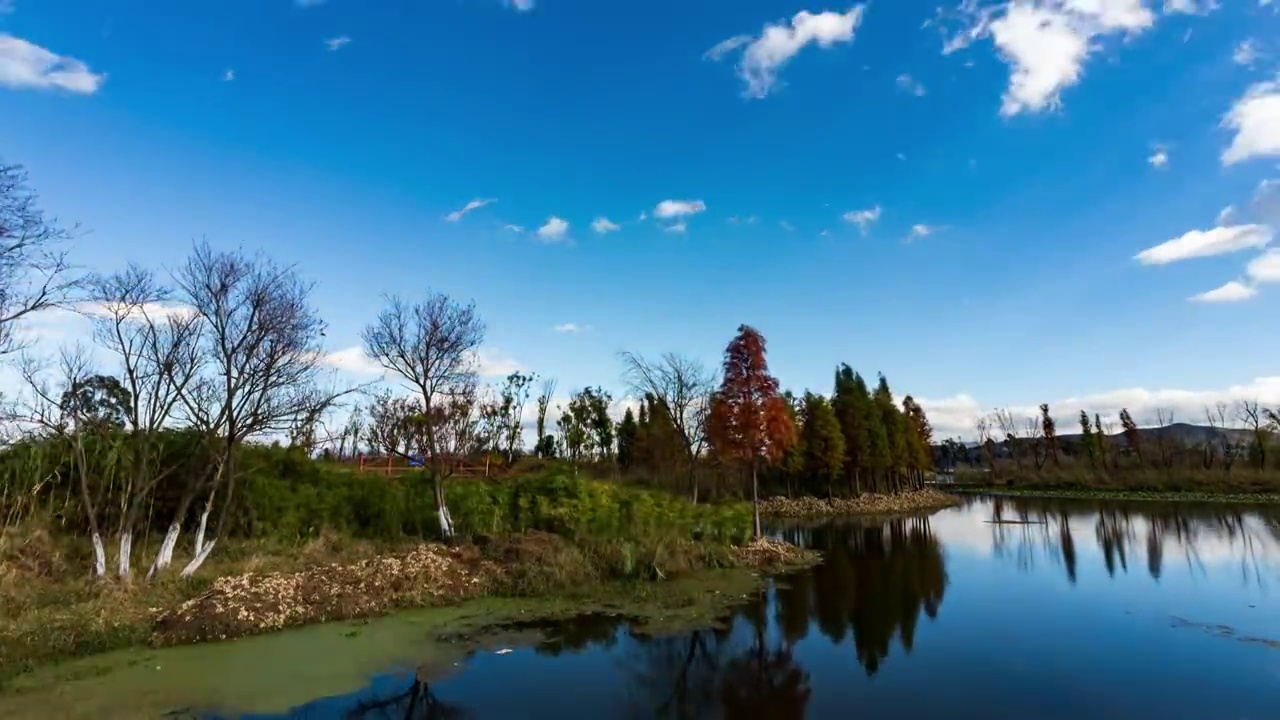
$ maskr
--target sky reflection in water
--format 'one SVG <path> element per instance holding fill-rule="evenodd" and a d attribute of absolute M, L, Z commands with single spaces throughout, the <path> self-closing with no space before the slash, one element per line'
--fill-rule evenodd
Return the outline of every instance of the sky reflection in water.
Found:
<path fill-rule="evenodd" d="M 639 638 L 611 619 L 589 618 L 564 626 L 542 646 L 474 656 L 461 671 L 425 686 L 408 673 L 380 676 L 355 695 L 321 699 L 281 717 L 300 718 L 762 718 L 839 717 L 884 713 L 900 718 L 1175 718 L 1255 720 L 1280 717 L 1280 514 L 1273 509 L 1204 505 L 983 498 L 925 518 L 776 528 L 781 536 L 825 551 L 824 565 L 781 581 L 764 596 L 737 609 L 723 626 L 665 638 Z"/>

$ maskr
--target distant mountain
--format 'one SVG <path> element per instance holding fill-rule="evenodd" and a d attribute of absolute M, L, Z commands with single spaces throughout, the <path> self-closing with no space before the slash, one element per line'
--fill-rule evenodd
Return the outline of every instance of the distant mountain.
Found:
<path fill-rule="evenodd" d="M 1187 423 L 1175 423 L 1167 426 L 1150 428 L 1139 428 L 1139 439 L 1145 443 L 1154 443 L 1159 437 L 1167 437 L 1175 446 L 1197 447 L 1207 443 L 1220 444 L 1225 437 L 1231 444 L 1243 443 L 1248 444 L 1253 443 L 1253 434 L 1251 430 L 1236 428 L 1218 428 Z M 1078 433 L 1058 434 L 1060 443 L 1072 443 L 1081 441 L 1083 434 Z M 1128 442 L 1123 432 L 1118 432 L 1107 436 L 1116 444 L 1121 447 L 1127 446 Z M 970 448 L 978 446 L 978 442 L 965 442 L 965 446 Z M 1007 444 L 1003 441 L 998 441 L 997 446 L 1002 448 Z"/>

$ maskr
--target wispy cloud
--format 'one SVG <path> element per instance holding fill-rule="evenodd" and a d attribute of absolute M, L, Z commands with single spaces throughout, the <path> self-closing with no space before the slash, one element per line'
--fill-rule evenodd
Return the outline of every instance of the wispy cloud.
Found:
<path fill-rule="evenodd" d="M 582 325 L 575 323 L 563 323 L 553 327 L 554 332 L 565 334 L 571 334 L 591 332 L 593 328 L 589 325 Z"/>
<path fill-rule="evenodd" d="M 325 45 L 329 51 L 334 52 L 339 50 L 353 41 L 349 36 L 344 35 L 324 40 Z"/>
<path fill-rule="evenodd" d="M 106 75 L 92 72 L 83 61 L 54 53 L 42 47 L 8 34 L 0 33 L 0 87 L 18 90 L 59 90 L 82 95 L 94 95 L 106 79 Z"/>
<path fill-rule="evenodd" d="M 606 234 L 611 232 L 615 232 L 621 229 L 620 225 L 612 222 L 606 217 L 602 216 L 596 218 L 591 225 L 592 229 L 599 234 Z"/>
<path fill-rule="evenodd" d="M 911 227 L 904 242 L 910 243 L 918 239 L 922 239 L 931 236 L 944 229 L 944 226 L 921 224 L 916 224 Z"/>
<path fill-rule="evenodd" d="M 663 228 L 665 232 L 677 234 L 683 234 L 687 232 L 687 223 L 683 219 Z"/>
<path fill-rule="evenodd" d="M 552 216 L 536 231 L 536 235 L 541 239 L 548 242 L 559 242 L 566 238 L 569 227 L 568 222 L 556 216 Z"/>
<path fill-rule="evenodd" d="M 466 214 L 490 204 L 496 202 L 496 198 L 489 198 L 481 199 L 477 198 L 470 201 L 462 208 L 456 211 L 450 213 L 444 217 L 446 222 L 459 222 Z"/>
<path fill-rule="evenodd" d="M 1280 250 L 1271 249 L 1261 254 L 1250 261 L 1246 268 L 1247 275 L 1254 283 L 1280 283 Z"/>
<path fill-rule="evenodd" d="M 1142 265 L 1163 265 L 1190 259 L 1222 255 L 1248 249 L 1264 248 L 1272 240 L 1272 229 L 1264 225 L 1250 224 L 1248 225 L 1220 226 L 1207 230 L 1192 230 L 1179 237 L 1141 251 L 1135 257 Z"/>
<path fill-rule="evenodd" d="M 877 204 L 876 206 L 866 209 L 846 212 L 843 216 L 844 220 L 858 225 L 861 232 L 864 236 L 869 232 L 871 226 L 881 218 L 881 207 Z"/>
<path fill-rule="evenodd" d="M 302 8 L 312 8 L 321 6 L 326 4 L 327 0 L 294 0 L 295 5 Z"/>
<path fill-rule="evenodd" d="M 781 229 L 787 232 L 794 232 L 795 228 L 792 224 L 785 220 L 781 220 L 778 224 Z"/>
<path fill-rule="evenodd" d="M 1233 52 L 1232 57 L 1233 62 L 1240 65 L 1252 68 L 1259 58 L 1260 54 L 1257 45 L 1257 40 L 1250 38 L 1243 41 L 1237 46 Z"/>
<path fill-rule="evenodd" d="M 865 6 L 858 5 L 843 13 L 828 11 L 816 13 L 801 10 L 789 20 L 765 25 L 759 37 L 738 35 L 718 43 L 703 55 L 707 60 L 718 61 L 741 48 L 741 56 L 736 71 L 744 83 L 743 96 L 757 100 L 765 97 L 776 87 L 781 69 L 805 47 L 812 44 L 822 48 L 829 48 L 838 43 L 851 43 L 862 18 Z"/>
<path fill-rule="evenodd" d="M 1236 280 L 1232 280 L 1217 288 L 1188 298 L 1192 302 L 1217 304 L 1222 303 L 1233 303 L 1242 302 L 1258 295 L 1256 288 Z"/>
<path fill-rule="evenodd" d="M 223 73 L 222 80 L 225 82 L 230 82 L 234 81 L 236 76 L 234 69 L 229 68 Z"/>
<path fill-rule="evenodd" d="M 926 95 L 926 90 L 922 83 L 915 79 L 909 74 L 904 73 L 899 75 L 894 82 L 899 91 L 919 97 Z"/>
<path fill-rule="evenodd" d="M 1222 165 L 1229 165 L 1255 158 L 1280 156 L 1280 76 L 1276 80 L 1254 83 L 1233 105 L 1222 122 L 1223 127 L 1234 130 L 1235 134 L 1229 146 L 1221 155 Z"/>
<path fill-rule="evenodd" d="M 515 224 L 504 224 L 502 229 L 509 231 L 517 233 L 523 233 L 525 230 L 524 226 L 519 225 Z"/>
<path fill-rule="evenodd" d="M 1164 169 L 1168 166 L 1169 160 L 1167 149 L 1158 145 L 1151 155 L 1147 158 L 1147 162 L 1153 167 L 1157 169 Z"/>
<path fill-rule="evenodd" d="M 706 211 L 706 204 L 700 200 L 674 200 L 668 199 L 660 202 L 655 208 L 653 212 L 654 217 L 661 219 L 669 219 L 685 217 Z"/>
<path fill-rule="evenodd" d="M 503 0 L 503 4 L 514 9 L 518 12 L 527 12 L 531 11 L 535 8 L 536 4 L 535 0 Z"/>

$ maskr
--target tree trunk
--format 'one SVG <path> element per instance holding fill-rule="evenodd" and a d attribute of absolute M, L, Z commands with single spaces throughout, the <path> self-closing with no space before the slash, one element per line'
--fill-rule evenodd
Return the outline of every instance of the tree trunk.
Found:
<path fill-rule="evenodd" d="M 433 478 L 434 488 L 434 492 L 437 504 L 438 518 L 441 534 L 444 540 L 448 541 L 452 539 L 454 535 L 454 529 L 447 505 L 443 485 L 443 481 L 438 474 Z"/>
<path fill-rule="evenodd" d="M 751 465 L 752 481 L 753 528 L 754 538 L 759 540 L 762 536 L 761 524 L 758 503 L 758 489 L 757 464 L 754 458 Z"/>

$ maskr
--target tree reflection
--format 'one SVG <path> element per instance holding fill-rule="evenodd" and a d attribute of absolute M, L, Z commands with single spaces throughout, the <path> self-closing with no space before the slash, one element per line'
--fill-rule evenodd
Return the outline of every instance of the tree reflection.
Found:
<path fill-rule="evenodd" d="M 347 720 L 461 720 L 472 716 L 468 711 L 456 705 L 440 701 L 431 691 L 428 683 L 416 676 L 410 686 L 402 692 L 385 698 L 357 701 L 354 707 L 340 716 Z"/>
<path fill-rule="evenodd" d="M 1190 574 L 1205 574 L 1204 552 L 1209 552 L 1220 566 L 1224 560 L 1235 563 L 1244 582 L 1262 585 L 1266 580 L 1265 568 L 1280 555 L 1280 517 L 1263 509 L 1247 512 L 1225 506 L 1150 502 L 1136 503 L 1018 498 L 991 499 L 986 505 L 993 528 L 993 550 L 998 558 L 1014 557 L 1019 568 L 1030 570 L 1039 547 L 1060 558 L 1070 583 L 1077 583 L 1079 537 L 1073 533 L 1073 525 L 1093 528 L 1093 538 L 1108 576 L 1129 573 L 1129 563 L 1145 549 L 1147 574 L 1158 582 L 1167 568 L 1166 552 L 1180 553 Z M 1018 530 L 1009 530 L 1006 524 L 1011 516 L 1043 518 L 1045 524 L 1020 525 Z"/>

